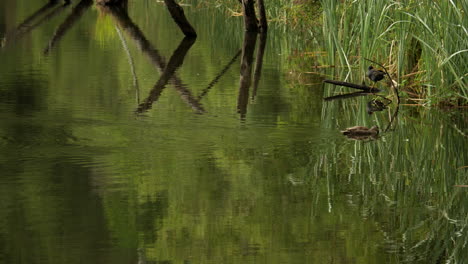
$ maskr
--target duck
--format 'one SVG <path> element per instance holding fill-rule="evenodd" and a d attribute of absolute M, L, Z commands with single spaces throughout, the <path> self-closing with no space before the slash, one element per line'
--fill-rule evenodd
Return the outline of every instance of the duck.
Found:
<path fill-rule="evenodd" d="M 374 82 L 377 82 L 381 80 L 385 77 L 386 73 L 385 72 L 381 70 L 377 70 L 372 67 L 374 66 L 369 66 L 366 75 L 368 78 Z"/>
<path fill-rule="evenodd" d="M 377 126 L 373 126 L 370 128 L 369 128 L 362 126 L 355 126 L 346 129 L 340 132 L 344 135 L 347 135 L 348 137 L 357 136 L 377 136 L 379 133 L 379 127 Z"/>

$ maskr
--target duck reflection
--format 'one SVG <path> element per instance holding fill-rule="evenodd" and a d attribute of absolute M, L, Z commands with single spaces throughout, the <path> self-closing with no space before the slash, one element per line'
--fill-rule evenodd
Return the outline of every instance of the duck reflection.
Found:
<path fill-rule="evenodd" d="M 373 140 L 378 138 L 379 132 L 379 127 L 377 126 L 373 126 L 369 128 L 362 126 L 354 126 L 341 131 L 341 133 L 351 139 L 358 140 Z"/>

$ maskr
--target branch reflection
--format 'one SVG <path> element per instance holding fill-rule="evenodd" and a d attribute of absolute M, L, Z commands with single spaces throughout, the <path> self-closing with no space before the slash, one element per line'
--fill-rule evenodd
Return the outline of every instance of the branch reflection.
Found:
<path fill-rule="evenodd" d="M 246 117 L 248 101 L 249 94 L 249 90 L 251 83 L 251 79 L 253 56 L 254 52 L 256 43 L 257 36 L 257 32 L 250 32 L 246 31 L 244 35 L 244 39 L 243 43 L 242 52 L 241 66 L 240 73 L 240 84 L 238 98 L 237 109 L 240 114 L 242 119 Z"/>
<path fill-rule="evenodd" d="M 188 51 L 195 42 L 194 38 L 185 37 L 181 42 L 178 47 L 174 52 L 169 61 L 166 67 L 162 73 L 157 83 L 155 84 L 148 97 L 138 106 L 137 111 L 139 113 L 149 110 L 152 106 L 153 102 L 157 101 L 166 85 L 173 76 L 178 68 L 182 65 L 185 57 Z M 197 101 L 191 103 L 196 104 L 199 102 Z"/>
<path fill-rule="evenodd" d="M 239 50 L 235 55 L 229 62 L 216 76 L 207 86 L 207 87 L 203 89 L 199 96 L 198 95 L 197 99 L 199 102 L 210 90 L 221 78 L 230 68 L 241 54 L 242 50 Z"/>
<path fill-rule="evenodd" d="M 252 32 L 246 31 L 244 35 L 244 39 L 243 43 L 242 52 L 241 66 L 240 73 L 240 84 L 237 105 L 237 110 L 240 115 L 241 119 L 245 119 L 248 104 L 250 87 L 252 83 L 252 71 L 253 57 L 255 49 L 257 37 L 257 32 Z M 267 34 L 262 32 L 260 35 L 260 41 L 259 48 L 257 52 L 255 68 L 254 73 L 254 85 L 252 95 L 252 100 L 255 98 L 259 81 L 260 80 L 263 60 L 264 52 L 266 46 Z"/>
<path fill-rule="evenodd" d="M 16 27 L 16 29 L 6 35 L 1 44 L 1 48 L 5 47 L 9 44 L 20 38 L 27 33 L 31 32 L 33 30 L 38 27 L 43 23 L 51 19 L 65 9 L 70 3 L 70 1 L 64 1 L 64 4 L 54 9 L 53 8 L 57 5 L 58 1 L 56 0 L 52 0 L 40 8 L 35 12 L 26 18 L 21 24 Z"/>
<path fill-rule="evenodd" d="M 187 87 L 175 73 L 178 66 L 174 69 L 170 69 L 179 63 L 182 63 L 183 58 L 188 50 L 187 46 L 191 46 L 195 40 L 195 38 L 185 39 L 173 55 L 174 60 L 173 65 L 168 68 L 164 57 L 159 52 L 147 39 L 144 34 L 128 15 L 126 9 L 118 6 L 99 6 L 99 8 L 102 12 L 109 13 L 118 25 L 135 43 L 140 50 L 147 56 L 154 67 L 164 75 L 154 87 L 151 92 L 149 98 L 154 98 L 151 100 L 147 100 L 146 104 L 150 101 L 155 102 L 159 97 L 158 93 L 162 92 L 163 87 L 162 83 L 166 84 L 168 82 L 173 85 L 176 90 L 179 94 L 182 100 L 198 113 L 203 113 L 205 111 L 201 104 L 194 97 Z M 138 106 L 137 112 L 144 111 L 145 107 Z M 183 57 L 175 55 L 183 50 Z M 166 82 L 165 78 L 169 79 Z M 168 74 L 172 71 L 172 74 Z"/>
<path fill-rule="evenodd" d="M 256 96 L 259 80 L 260 82 L 262 68 L 263 58 L 266 45 L 267 37 L 267 32 L 260 34 L 259 39 L 260 37 L 259 49 L 257 52 L 255 69 L 254 72 L 254 81 L 252 95 L 252 100 L 254 100 Z M 264 22 L 265 24 L 265 28 L 266 26 L 266 22 Z"/>
<path fill-rule="evenodd" d="M 91 0 L 81 0 L 78 4 L 78 5 L 74 7 L 71 13 L 59 27 L 58 27 L 48 45 L 44 50 L 44 54 L 48 54 L 51 49 L 57 44 L 68 31 L 82 16 L 92 4 L 94 2 Z"/>

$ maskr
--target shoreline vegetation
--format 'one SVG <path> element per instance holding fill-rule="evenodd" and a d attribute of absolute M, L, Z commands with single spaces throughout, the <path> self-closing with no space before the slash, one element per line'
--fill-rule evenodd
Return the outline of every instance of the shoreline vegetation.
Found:
<path fill-rule="evenodd" d="M 365 72 L 369 64 L 365 58 L 380 62 L 388 69 L 403 97 L 409 103 L 423 106 L 458 107 L 466 107 L 468 103 L 468 19 L 468 3 L 464 1 L 433 1 L 425 0 L 379 1 L 367 0 L 363 1 L 305 0 L 288 1 L 284 0 L 273 0 L 266 2 L 266 14 L 273 27 L 285 27 L 302 36 L 306 45 L 301 57 L 307 54 L 321 52 L 323 56 L 315 67 L 325 68 L 339 68 L 349 71 L 348 75 L 352 75 L 352 71 Z M 222 9 L 230 16 L 242 16 L 241 5 L 236 1 L 226 1 L 215 0 L 198 4 L 198 6 L 207 5 Z M 305 72 L 311 69 L 296 69 Z M 316 50 L 317 43 L 322 50 Z M 308 47 L 313 47 L 311 51 Z"/>

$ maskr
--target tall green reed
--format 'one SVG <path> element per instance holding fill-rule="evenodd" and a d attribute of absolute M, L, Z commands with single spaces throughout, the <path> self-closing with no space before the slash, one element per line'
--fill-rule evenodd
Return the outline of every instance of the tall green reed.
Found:
<path fill-rule="evenodd" d="M 324 46 L 328 53 L 329 63 L 348 67 L 351 75 L 351 66 L 357 64 L 363 72 L 370 63 L 363 58 L 368 58 L 382 63 L 388 66 L 394 77 L 402 87 L 413 94 L 426 99 L 425 103 L 432 104 L 443 102 L 449 102 L 453 104 L 466 104 L 468 100 L 468 83 L 466 79 L 466 74 L 468 67 L 468 18 L 465 14 L 468 7 L 464 1 L 447 1 L 437 2 L 425 0 L 421 1 L 408 0 L 396 1 L 344 1 L 322 0 L 323 20 Z"/>

